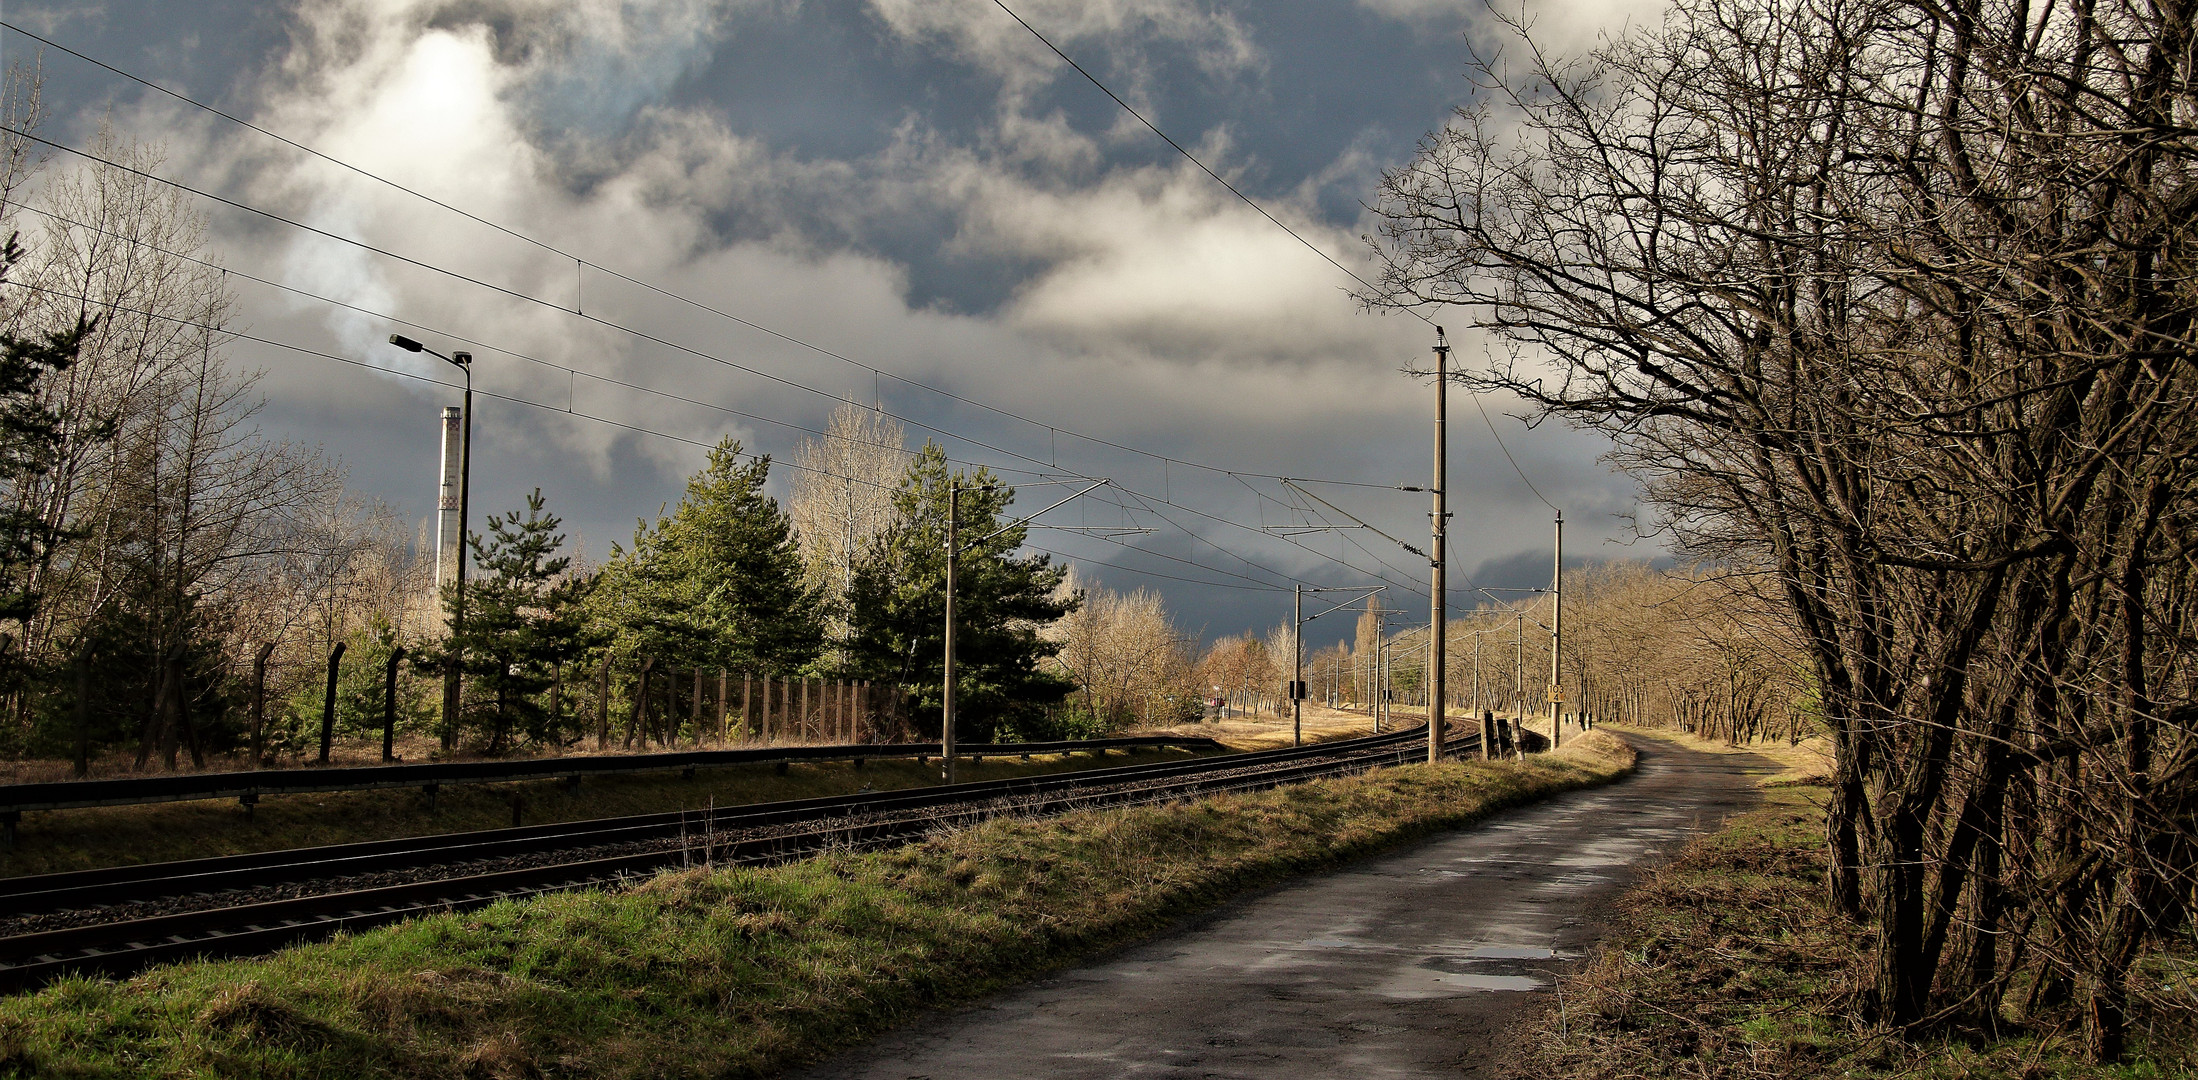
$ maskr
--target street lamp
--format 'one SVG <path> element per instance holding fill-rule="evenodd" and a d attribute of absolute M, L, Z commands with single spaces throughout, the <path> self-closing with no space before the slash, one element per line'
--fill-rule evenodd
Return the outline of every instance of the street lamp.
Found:
<path fill-rule="evenodd" d="M 448 355 L 426 348 L 422 343 L 399 334 L 391 334 L 388 343 L 410 352 L 432 355 L 459 368 L 465 376 L 461 434 L 458 538 L 455 571 L 455 600 L 452 626 L 453 652 L 446 660 L 442 742 L 446 752 L 454 747 L 461 703 L 462 639 L 466 607 L 466 533 L 469 523 L 470 442 L 472 401 L 471 370 L 472 355 L 465 351 L 454 351 Z"/>

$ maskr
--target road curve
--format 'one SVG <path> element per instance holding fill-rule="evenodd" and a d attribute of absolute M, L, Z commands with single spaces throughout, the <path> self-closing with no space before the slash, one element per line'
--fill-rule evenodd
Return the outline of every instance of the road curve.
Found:
<path fill-rule="evenodd" d="M 1164 936 L 962 1010 L 939 1014 L 796 1075 L 808 1080 L 941 1080 L 1012 1077 L 1087 1078 L 1459 1077 L 1485 1074 L 1515 1039 L 1506 1029 L 1549 988 L 1548 976 L 1576 961 L 1595 940 L 1599 912 L 1649 859 L 1754 802 L 1753 782 L 1774 768 L 1760 756 L 1703 754 L 1657 740 L 1632 738 L 1641 758 L 1637 774 L 1611 787 L 1572 793 L 1318 877 L 1305 879 L 1225 907 Z"/>

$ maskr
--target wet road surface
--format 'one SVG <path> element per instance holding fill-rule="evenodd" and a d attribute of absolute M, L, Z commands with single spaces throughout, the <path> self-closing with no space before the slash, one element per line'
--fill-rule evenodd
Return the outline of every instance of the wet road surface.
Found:
<path fill-rule="evenodd" d="M 1089 1078 L 1459 1077 L 1485 1074 L 1518 1037 L 1509 1030 L 1549 990 L 1549 976 L 1582 958 L 1598 933 L 1598 913 L 1648 861 L 1754 803 L 1753 782 L 1775 768 L 1759 756 L 1696 753 L 1658 740 L 1632 738 L 1641 758 L 1636 775 L 1606 788 L 1575 792 L 1226 906 L 1176 931 L 964 1009 L 941 1013 L 798 1075 L 813 1080 L 889 1080 L 1016 1077 Z"/>

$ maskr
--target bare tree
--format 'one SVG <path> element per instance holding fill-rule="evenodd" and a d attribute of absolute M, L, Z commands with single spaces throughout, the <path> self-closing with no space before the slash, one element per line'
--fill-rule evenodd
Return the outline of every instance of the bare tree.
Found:
<path fill-rule="evenodd" d="M 1045 631 L 1064 645 L 1060 653 L 1046 662 L 1077 683 L 1076 697 L 1086 714 L 1109 727 L 1120 727 L 1158 717 L 1171 722 L 1177 718 L 1169 705 L 1198 699 L 1200 691 L 1186 645 L 1159 595 L 1143 588 L 1124 595 L 1105 588 L 1086 588 L 1072 575 L 1063 581 L 1062 596 L 1083 595 L 1083 605 Z"/>
<path fill-rule="evenodd" d="M 1376 305 L 1460 304 L 1513 353 L 1460 381 L 1613 435 L 1619 460 L 1641 475 L 1683 551 L 1770 573 L 1838 756 L 1829 826 L 1831 901 L 1874 928 L 1873 1016 L 1907 1029 L 1959 1014 L 1995 1020 L 2022 961 L 2043 963 L 2040 986 L 2073 984 L 2095 1057 L 2120 1056 L 2128 969 L 2142 945 L 2177 925 L 2191 878 L 2189 821 L 2176 810 L 2198 787 L 2187 611 L 2198 433 L 2192 389 L 2193 92 L 2190 11 L 2118 2 L 2062 10 L 1835 0 L 1681 0 L 1663 26 L 1623 36 L 1582 62 L 1561 62 L 1532 48 L 1516 78 L 1491 61 L 1476 68 L 1488 103 L 1463 113 L 1382 184 L 1386 273 Z"/>
<path fill-rule="evenodd" d="M 896 520 L 894 501 L 896 482 L 913 456 L 904 449 L 905 432 L 901 424 L 884 413 L 843 403 L 835 409 L 822 436 L 803 440 L 794 453 L 792 489 L 787 508 L 804 555 L 805 583 L 822 589 L 833 610 L 843 607 L 855 564 L 872 539 Z M 832 625 L 834 638 L 845 636 L 845 620 L 841 618 Z"/>

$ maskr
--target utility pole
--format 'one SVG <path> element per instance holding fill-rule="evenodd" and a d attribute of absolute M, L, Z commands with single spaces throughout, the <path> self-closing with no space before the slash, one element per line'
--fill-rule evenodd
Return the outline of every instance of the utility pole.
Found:
<path fill-rule="evenodd" d="M 956 714 L 955 621 L 956 569 L 958 558 L 958 510 L 959 480 L 953 477 L 949 484 L 949 516 L 946 545 L 944 648 L 942 700 L 942 755 L 945 760 L 946 782 L 951 784 L 956 782 L 956 757 L 955 736 Z"/>
<path fill-rule="evenodd" d="M 1303 589 L 1301 583 L 1293 583 L 1293 620 L 1292 624 L 1293 664 L 1293 675 L 1289 691 L 1293 708 L 1293 746 L 1302 746 L 1302 702 L 1299 688 L 1301 684 L 1303 652 L 1302 647 L 1302 603 Z"/>
<path fill-rule="evenodd" d="M 1434 763 L 1442 760 L 1444 745 L 1445 640 L 1446 634 L 1446 416 L 1447 360 L 1449 349 L 1442 327 L 1437 326 L 1433 467 L 1432 474 L 1431 613 L 1428 680 L 1428 761 Z"/>
<path fill-rule="evenodd" d="M 1374 691 L 1375 731 L 1379 734 L 1388 718 L 1388 692 L 1389 684 L 1387 676 L 1386 657 L 1388 650 L 1385 628 L 1381 621 L 1377 621 L 1377 635 L 1372 665 L 1373 677 L 1376 687 Z"/>
<path fill-rule="evenodd" d="M 1561 731 L 1563 699 L 1561 684 L 1562 618 L 1562 510 L 1556 512 L 1553 563 L 1553 582 L 1552 589 L 1553 603 L 1551 668 L 1549 697 L 1552 726 L 1551 747 L 1555 750 L 1561 743 Z"/>
<path fill-rule="evenodd" d="M 945 776 L 949 784 L 956 782 L 956 733 L 955 602 L 958 557 L 961 546 L 959 538 L 959 479 L 958 475 L 949 478 L 949 514 L 946 543 L 941 755 L 945 760 Z M 1058 483 L 1085 483 L 1084 487 L 1034 513 L 973 539 L 970 546 L 974 547 L 1028 523 L 1036 517 L 1101 486 L 1112 484 L 1108 478 L 1088 481 L 1045 481 L 1038 485 Z M 978 484 L 978 490 L 990 492 L 998 489 L 991 484 Z"/>
<path fill-rule="evenodd" d="M 1520 751 L 1523 757 L 1523 733 L 1525 729 L 1523 707 L 1524 702 L 1523 681 L 1523 628 L 1524 616 L 1522 610 L 1515 610 L 1516 625 L 1515 630 L 1515 663 L 1513 712 L 1522 740 Z"/>
<path fill-rule="evenodd" d="M 1485 631 L 1475 630 L 1474 635 L 1473 715 L 1477 722 L 1484 717 L 1481 683 L 1481 654 L 1482 638 Z M 1492 754 L 1490 747 L 1494 734 L 1489 725 L 1481 724 L 1482 734 L 1481 757 L 1484 761 L 1491 759 Z"/>

